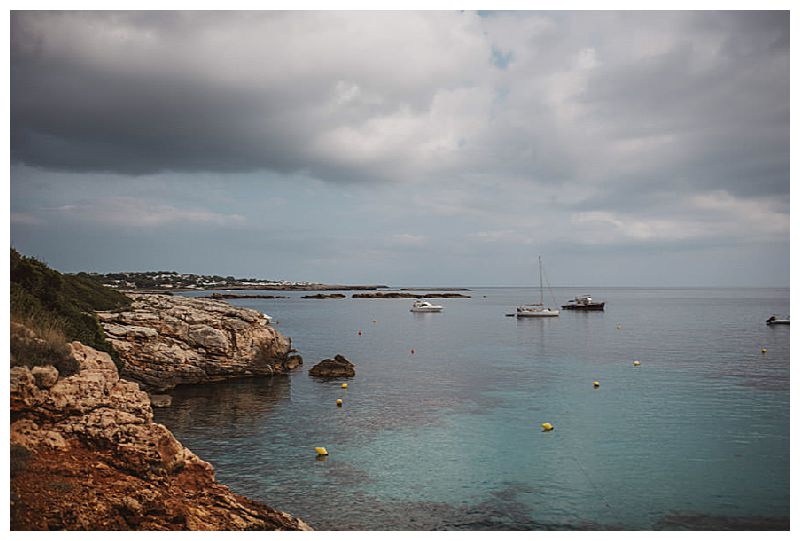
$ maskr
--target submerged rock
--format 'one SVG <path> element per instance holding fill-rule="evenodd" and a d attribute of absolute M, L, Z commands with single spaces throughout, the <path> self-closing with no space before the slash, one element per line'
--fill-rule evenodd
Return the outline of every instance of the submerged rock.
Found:
<path fill-rule="evenodd" d="M 121 376 L 139 383 L 149 390 L 164 391 L 180 384 L 207 383 L 234 378 L 271 375 L 286 373 L 296 361 L 288 362 L 292 341 L 274 329 L 265 315 L 255 310 L 233 306 L 224 301 L 152 294 L 130 293 L 133 303 L 127 310 L 114 312 L 98 312 L 98 317 L 111 343 L 123 363 Z"/>
<path fill-rule="evenodd" d="M 168 407 L 172 405 L 172 396 L 165 394 L 151 394 L 149 398 L 152 407 L 157 408 L 164 408 Z"/>
<path fill-rule="evenodd" d="M 183 446 L 165 426 L 154 422 L 150 398 L 137 384 L 121 379 L 110 356 L 74 341 L 70 346 L 72 355 L 79 365 L 77 374 L 59 378 L 48 387 L 52 371 L 35 376 L 30 368 L 19 366 L 11 368 L 10 396 L 11 400 L 11 529 L 18 530 L 296 530 L 310 529 L 302 520 L 231 492 L 228 487 L 216 482 L 213 467 Z"/>
<path fill-rule="evenodd" d="M 355 369 L 353 364 L 343 356 L 338 354 L 332 359 L 326 359 L 317 364 L 309 370 L 309 375 L 317 377 L 355 377 Z"/>

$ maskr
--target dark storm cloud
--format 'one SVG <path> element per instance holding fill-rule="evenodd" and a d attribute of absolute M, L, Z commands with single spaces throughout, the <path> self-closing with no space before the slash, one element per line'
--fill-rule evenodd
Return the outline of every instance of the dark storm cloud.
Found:
<path fill-rule="evenodd" d="M 788 193 L 788 13 L 653 12 L 503 13 L 483 18 L 470 14 L 445 13 L 139 12 L 14 12 L 11 21 L 12 161 L 59 170 L 131 173 L 270 170 L 285 173 L 301 171 L 326 180 L 452 178 L 476 172 L 527 178 L 541 182 L 617 181 L 626 178 L 645 183 L 671 183 L 675 189 L 725 189 L 741 195 Z"/>
<path fill-rule="evenodd" d="M 268 169 L 283 172 L 309 170 L 321 176 L 346 177 L 358 175 L 358 168 L 344 167 L 311 148 L 317 133 L 399 108 L 414 109 L 427 103 L 436 89 L 418 85 L 420 80 L 436 84 L 451 71 L 445 64 L 447 52 L 429 55 L 432 61 L 417 70 L 395 48 L 406 39 L 401 35 L 387 41 L 376 51 L 356 40 L 372 32 L 368 29 L 348 33 L 340 15 L 230 12 L 136 13 L 96 12 L 46 13 L 18 12 L 13 15 L 11 40 L 12 158 L 15 162 L 62 170 L 105 171 L 140 174 L 161 171 L 211 171 L 232 172 Z M 357 96 L 371 85 L 380 91 L 356 107 L 337 107 L 336 99 L 347 99 L 348 87 Z M 354 52 L 379 56 L 360 69 Z M 359 78 L 364 88 L 348 83 L 347 77 Z M 361 73 L 378 65 L 376 74 Z"/>
<path fill-rule="evenodd" d="M 125 31 L 152 33 L 159 48 L 186 40 L 193 27 L 177 15 L 106 15 L 46 14 L 41 22 L 36 14 L 24 13 L 13 17 L 12 46 L 12 160 L 50 168 L 81 171 L 100 170 L 128 173 L 143 173 L 167 170 L 241 171 L 266 166 L 281 171 L 297 166 L 288 156 L 299 127 L 290 114 L 292 97 L 280 103 L 261 93 L 262 89 L 227 84 L 213 79 L 213 67 L 199 75 L 181 61 L 181 52 L 150 50 L 146 34 L 127 49 Z M 69 37 L 80 40 L 79 32 L 85 23 L 88 34 L 105 25 L 122 33 L 122 38 L 108 37 L 118 49 L 113 56 L 105 58 L 88 37 L 82 47 L 58 41 Z M 75 32 L 47 37 L 48 30 L 64 24 Z"/>

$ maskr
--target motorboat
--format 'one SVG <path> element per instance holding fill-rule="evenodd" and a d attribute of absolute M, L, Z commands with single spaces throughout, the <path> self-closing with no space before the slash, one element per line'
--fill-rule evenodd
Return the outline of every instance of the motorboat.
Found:
<path fill-rule="evenodd" d="M 772 316 L 766 320 L 766 324 L 769 325 L 775 325 L 782 324 L 789 325 L 790 321 L 788 315 L 785 319 L 781 318 L 780 319 L 776 316 L 774 315 Z"/>
<path fill-rule="evenodd" d="M 569 310 L 592 311 L 603 311 L 604 309 L 605 302 L 595 302 L 590 295 L 579 295 L 567 302 L 567 304 L 561 306 L 562 309 Z"/>
<path fill-rule="evenodd" d="M 416 300 L 413 304 L 410 310 L 412 312 L 440 312 L 443 310 L 443 306 L 438 305 L 434 305 L 427 301 L 421 300 Z"/>
<path fill-rule="evenodd" d="M 518 306 L 514 315 L 519 318 L 540 317 L 555 317 L 559 316 L 560 312 L 558 309 L 549 308 L 544 306 L 543 299 L 542 265 L 541 256 L 540 255 L 539 258 L 540 298 L 540 303 L 529 304 Z"/>

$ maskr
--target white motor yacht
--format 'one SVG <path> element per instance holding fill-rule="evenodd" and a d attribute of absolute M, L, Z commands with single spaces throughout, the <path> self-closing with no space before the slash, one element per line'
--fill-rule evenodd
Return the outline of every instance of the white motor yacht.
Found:
<path fill-rule="evenodd" d="M 414 312 L 441 312 L 444 306 L 434 305 L 427 301 L 421 300 L 416 300 L 409 311 Z"/>

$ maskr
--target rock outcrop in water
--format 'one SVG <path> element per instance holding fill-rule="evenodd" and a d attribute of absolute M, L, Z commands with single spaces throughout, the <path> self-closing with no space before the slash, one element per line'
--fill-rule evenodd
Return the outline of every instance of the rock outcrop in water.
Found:
<path fill-rule="evenodd" d="M 149 396 L 135 383 L 121 379 L 110 356 L 74 341 L 69 347 L 80 368 L 76 374 L 60 378 L 56 368 L 49 366 L 29 368 L 20 365 L 11 369 L 11 528 L 17 530 L 212 530 L 310 529 L 303 521 L 265 505 L 235 494 L 215 481 L 213 467 L 183 446 L 165 426 L 154 422 Z"/>
<path fill-rule="evenodd" d="M 415 299 L 422 298 L 471 298 L 471 296 L 458 293 L 434 293 L 424 294 L 401 292 L 394 291 L 390 292 L 362 293 L 356 293 L 352 295 L 352 298 L 386 298 L 390 299 L 401 298 Z"/>
<path fill-rule="evenodd" d="M 353 364 L 343 356 L 338 354 L 332 359 L 326 359 L 317 364 L 308 371 L 310 376 L 330 378 L 339 377 L 355 377 L 355 369 Z"/>
<path fill-rule="evenodd" d="M 130 293 L 133 304 L 128 310 L 113 312 L 98 312 L 98 317 L 109 340 L 123 361 L 122 376 L 141 384 L 149 390 L 163 391 L 180 384 L 206 383 L 234 378 L 271 375 L 287 372 L 296 361 L 288 361 L 292 341 L 269 325 L 267 318 L 258 311 L 234 306 L 222 301 L 174 296 Z"/>

